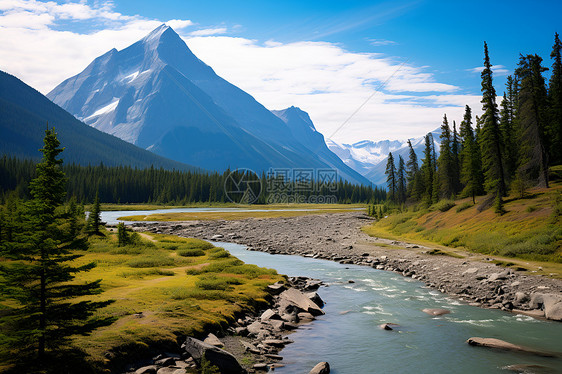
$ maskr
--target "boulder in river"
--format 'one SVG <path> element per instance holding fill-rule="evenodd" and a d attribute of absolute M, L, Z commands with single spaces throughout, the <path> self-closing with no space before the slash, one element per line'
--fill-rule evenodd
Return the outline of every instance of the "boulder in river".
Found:
<path fill-rule="evenodd" d="M 470 345 L 491 348 L 503 350 L 513 351 L 533 354 L 545 357 L 556 357 L 556 355 L 550 352 L 541 351 L 531 348 L 514 344 L 498 339 L 493 338 L 489 338 L 471 337 L 466 342 Z"/>
<path fill-rule="evenodd" d="M 562 295 L 556 294 L 549 294 L 535 293 L 531 296 L 530 307 L 534 309 L 543 309 L 545 314 L 545 318 L 552 320 L 562 321 Z"/>
<path fill-rule="evenodd" d="M 324 307 L 324 303 L 320 296 L 315 292 L 308 292 L 310 293 L 306 293 L 306 296 L 312 301 L 320 307 Z"/>
<path fill-rule="evenodd" d="M 307 323 L 315 320 L 315 317 L 311 314 L 307 312 L 300 312 L 302 313 L 298 313 L 299 322 L 303 323 Z"/>
<path fill-rule="evenodd" d="M 288 303 L 293 305 L 305 312 L 307 312 L 313 315 L 321 315 L 325 314 L 319 306 L 308 298 L 305 294 L 294 288 L 290 288 L 280 294 L 280 304 Z"/>
<path fill-rule="evenodd" d="M 328 362 L 320 362 L 308 373 L 311 374 L 329 374 L 330 372 L 330 366 Z"/>
<path fill-rule="evenodd" d="M 182 349 L 188 354 L 200 365 L 201 363 L 201 359 L 204 357 L 213 365 L 217 366 L 222 374 L 242 374 L 246 372 L 241 366 L 233 355 L 219 348 L 207 344 L 200 340 L 190 337 L 188 337 L 182 346 Z"/>
<path fill-rule="evenodd" d="M 506 370 L 519 373 L 533 373 L 548 372 L 552 372 L 549 368 L 541 365 L 531 364 L 513 364 L 515 365 L 510 365 L 502 367 L 503 370 Z"/>
<path fill-rule="evenodd" d="M 451 312 L 450 310 L 439 308 L 427 308 L 422 310 L 425 313 L 434 316 L 438 316 L 446 314 L 450 314 Z"/>
<path fill-rule="evenodd" d="M 399 326 L 398 324 L 390 323 L 384 323 L 378 326 L 383 330 L 386 330 L 390 331 L 394 330 L 393 326 Z"/>

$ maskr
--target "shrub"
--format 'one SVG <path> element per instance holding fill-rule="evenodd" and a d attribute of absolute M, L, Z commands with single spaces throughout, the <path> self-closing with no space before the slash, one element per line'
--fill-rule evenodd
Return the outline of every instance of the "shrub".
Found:
<path fill-rule="evenodd" d="M 171 299 L 178 300 L 182 300 L 186 299 L 190 297 L 190 290 L 186 287 L 175 287 L 170 289 L 166 290 L 166 292 L 170 297 Z"/>
<path fill-rule="evenodd" d="M 244 265 L 244 262 L 236 258 L 232 258 L 224 261 L 218 262 L 213 263 L 203 269 L 202 268 L 202 272 L 206 272 L 219 273 L 228 271 L 233 267 L 237 266 Z"/>
<path fill-rule="evenodd" d="M 226 279 L 222 278 L 219 278 L 215 276 L 205 276 L 196 281 L 196 286 L 203 290 L 214 290 L 225 291 L 231 288 L 230 287 Z"/>
<path fill-rule="evenodd" d="M 185 257 L 193 257 L 204 256 L 205 254 L 205 252 L 203 250 L 199 249 L 183 249 L 181 250 L 177 251 L 178 255 Z"/>
<path fill-rule="evenodd" d="M 456 212 L 458 213 L 463 211 L 473 206 L 474 205 L 470 202 L 466 202 L 457 207 Z"/>
<path fill-rule="evenodd" d="M 226 272 L 233 274 L 245 275 L 249 278 L 255 278 L 261 275 L 277 275 L 276 270 L 272 269 L 267 269 L 261 268 L 256 265 L 250 264 L 244 264 L 242 265 L 238 265 L 229 267 L 225 269 L 225 273 Z"/>
<path fill-rule="evenodd" d="M 174 265 L 174 261 L 171 257 L 158 254 L 153 254 L 146 257 L 140 257 L 132 259 L 128 262 L 128 266 L 135 268 L 146 268 L 164 266 L 169 266 Z"/>
<path fill-rule="evenodd" d="M 149 269 L 137 271 L 127 272 L 123 272 L 119 275 L 125 278 L 129 277 L 138 278 L 142 278 L 146 276 L 156 275 L 169 276 L 174 276 L 175 274 L 173 271 L 169 270 L 164 270 L 156 268 L 157 269 Z"/>
<path fill-rule="evenodd" d="M 438 210 L 442 212 L 445 212 L 449 210 L 453 207 L 455 206 L 455 202 L 451 200 L 442 200 L 435 204 L 434 204 L 432 208 L 435 210 Z"/>
<path fill-rule="evenodd" d="M 119 254 L 138 255 L 142 253 L 143 253 L 143 248 L 136 246 L 126 245 L 128 246 L 121 247 L 117 247 L 113 250 L 110 252 L 113 254 Z"/>
<path fill-rule="evenodd" d="M 224 249 L 222 248 L 215 248 L 211 250 L 209 257 L 209 258 L 213 259 L 224 258 L 230 257 L 230 253 Z"/>

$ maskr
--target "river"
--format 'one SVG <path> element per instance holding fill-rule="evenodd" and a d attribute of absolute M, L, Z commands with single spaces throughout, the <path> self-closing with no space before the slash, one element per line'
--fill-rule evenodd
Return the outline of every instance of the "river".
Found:
<path fill-rule="evenodd" d="M 547 358 L 518 353 L 503 352 L 470 346 L 464 342 L 471 337 L 491 337 L 546 351 L 562 352 L 562 323 L 536 320 L 530 317 L 470 306 L 436 291 L 425 287 L 423 283 L 393 273 L 362 266 L 344 265 L 335 262 L 294 256 L 274 255 L 246 250 L 243 245 L 228 243 L 216 243 L 247 263 L 275 269 L 280 273 L 290 276 L 303 276 L 320 279 L 330 286 L 320 288 L 318 292 L 326 304 L 324 308 L 326 314 L 310 324 L 303 326 L 290 336 L 294 343 L 287 346 L 282 352 L 284 367 L 274 370 L 280 373 L 289 374 L 306 373 L 319 361 L 328 361 L 334 374 L 403 373 L 505 373 L 504 367 L 508 365 L 523 364 L 543 366 L 547 369 L 531 369 L 527 373 L 562 373 L 562 358 Z M 451 314 L 433 318 L 421 311 L 425 308 L 443 308 L 451 310 Z M 379 325 L 388 322 L 400 325 L 395 331 L 380 330 Z M 138 212 L 119 212 L 120 216 L 124 215 L 143 214 Z"/>

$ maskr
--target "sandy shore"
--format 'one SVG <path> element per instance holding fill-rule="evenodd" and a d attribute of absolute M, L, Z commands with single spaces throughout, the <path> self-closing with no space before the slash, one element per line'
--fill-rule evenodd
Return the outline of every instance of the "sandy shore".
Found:
<path fill-rule="evenodd" d="M 338 214 L 313 215 L 286 218 L 250 219 L 235 221 L 214 220 L 208 221 L 146 223 L 136 223 L 132 226 L 137 230 L 154 232 L 243 244 L 255 250 L 278 254 L 291 254 L 332 260 L 347 264 L 367 265 L 377 269 L 397 272 L 424 282 L 429 286 L 477 306 L 516 311 L 540 318 L 545 316 L 551 319 L 562 320 L 562 281 L 541 275 L 518 271 L 498 266 L 483 259 L 481 255 L 466 253 L 464 258 L 428 254 L 433 248 L 397 241 L 370 237 L 359 229 L 371 222 L 363 213 L 343 213 Z"/>

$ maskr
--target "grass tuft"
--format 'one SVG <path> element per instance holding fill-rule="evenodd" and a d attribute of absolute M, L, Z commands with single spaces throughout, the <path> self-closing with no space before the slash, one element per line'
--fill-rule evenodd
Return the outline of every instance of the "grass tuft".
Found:
<path fill-rule="evenodd" d="M 442 200 L 435 204 L 429 209 L 432 210 L 438 210 L 442 212 L 445 212 L 449 210 L 455 206 L 456 205 L 454 201 L 450 200 Z"/>
<path fill-rule="evenodd" d="M 201 249 L 182 249 L 177 252 L 178 254 L 179 255 L 183 257 L 195 257 L 204 256 L 205 254 L 205 252 Z"/>

